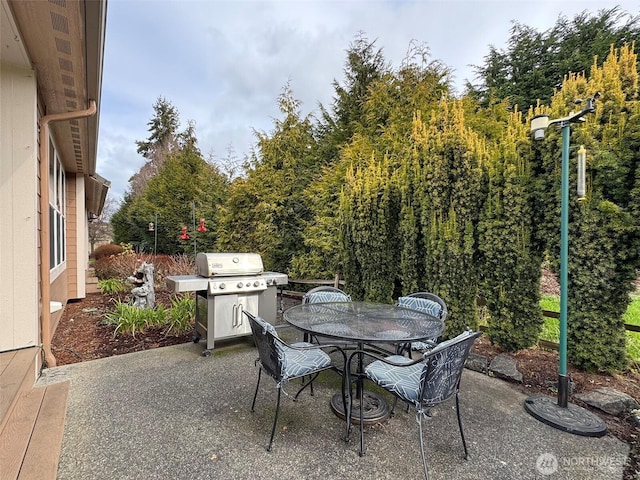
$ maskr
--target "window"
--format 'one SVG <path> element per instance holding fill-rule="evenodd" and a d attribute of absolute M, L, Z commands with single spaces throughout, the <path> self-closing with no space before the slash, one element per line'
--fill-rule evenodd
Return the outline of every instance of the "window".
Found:
<path fill-rule="evenodd" d="M 50 246 L 50 269 L 54 270 L 62 266 L 66 259 L 66 246 L 65 242 L 66 234 L 66 182 L 65 173 L 53 143 L 50 142 L 49 147 L 50 170 L 49 171 L 49 204 L 50 232 L 49 236 Z"/>

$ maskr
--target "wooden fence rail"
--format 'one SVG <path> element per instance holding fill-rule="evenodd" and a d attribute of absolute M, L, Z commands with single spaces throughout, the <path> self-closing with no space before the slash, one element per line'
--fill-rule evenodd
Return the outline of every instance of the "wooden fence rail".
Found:
<path fill-rule="evenodd" d="M 288 279 L 288 285 L 297 285 L 320 286 L 332 286 L 336 288 L 343 288 L 345 284 L 345 281 L 340 279 L 340 275 L 335 275 L 335 278 L 332 280 L 314 279 Z M 294 297 L 302 297 L 305 292 L 301 292 L 289 290 L 284 290 L 284 286 L 280 286 L 280 293 L 283 294 Z"/>
<path fill-rule="evenodd" d="M 553 350 L 559 350 L 559 344 L 548 340 L 539 339 L 538 344 L 540 347 Z M 542 311 L 543 317 L 559 319 L 560 315 L 559 312 L 544 310 Z M 640 332 L 640 326 L 632 324 L 625 323 L 625 330 L 633 332 Z"/>

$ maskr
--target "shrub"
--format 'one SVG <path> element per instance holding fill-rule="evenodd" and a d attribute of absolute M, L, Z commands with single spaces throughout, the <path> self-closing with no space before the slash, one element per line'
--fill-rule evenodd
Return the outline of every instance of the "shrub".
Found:
<path fill-rule="evenodd" d="M 125 279 L 133 275 L 143 260 L 134 254 L 121 254 L 110 258 L 107 260 L 111 263 L 111 267 L 117 274 L 117 278 Z"/>
<path fill-rule="evenodd" d="M 130 335 L 135 338 L 136 334 L 143 333 L 149 327 L 166 327 L 165 335 L 172 331 L 176 336 L 187 332 L 192 327 L 192 323 L 195 313 L 195 300 L 188 295 L 180 297 L 176 296 L 172 298 L 172 307 L 167 309 L 159 303 L 155 308 L 139 308 L 126 302 L 116 301 L 114 309 L 105 316 L 103 324 L 114 326 L 114 337 L 123 334 Z"/>
<path fill-rule="evenodd" d="M 137 259 L 135 255 L 115 255 L 117 256 L 105 257 L 95 261 L 94 269 L 96 276 L 99 280 L 116 279 L 123 281 L 134 273 L 138 263 Z"/>
<path fill-rule="evenodd" d="M 104 257 L 95 261 L 94 266 L 95 273 L 97 278 L 103 280 L 114 278 L 124 280 L 133 274 L 141 262 L 154 263 L 154 282 L 156 286 L 164 286 L 166 277 L 172 275 L 180 275 L 193 274 L 195 271 L 195 265 L 193 259 L 185 255 L 177 255 L 173 256 L 161 255 L 156 256 L 145 254 L 136 255 L 135 253 L 125 251 L 120 254 L 108 257 Z"/>
<path fill-rule="evenodd" d="M 94 267 L 96 277 L 100 280 L 104 280 L 116 278 L 123 281 L 133 274 L 142 260 L 134 254 L 127 254 L 123 253 L 116 255 L 102 258 L 96 261 Z"/>
<path fill-rule="evenodd" d="M 143 332 L 146 327 L 155 323 L 155 317 L 156 313 L 154 309 L 139 308 L 125 302 L 117 301 L 114 310 L 106 315 L 103 321 L 104 324 L 115 326 L 114 337 L 121 333 L 128 334 L 135 338 L 136 333 Z"/>
<path fill-rule="evenodd" d="M 167 276 L 193 274 L 195 271 L 195 265 L 192 257 L 185 255 L 157 255 L 156 257 L 150 256 L 146 259 L 147 262 L 154 263 L 155 271 L 155 285 L 164 285 Z"/>
<path fill-rule="evenodd" d="M 114 267 L 113 263 L 111 261 L 111 257 L 104 257 L 94 262 L 94 269 L 96 277 L 100 280 L 106 280 L 116 278 L 122 278 L 119 273 Z"/>
<path fill-rule="evenodd" d="M 100 246 L 95 249 L 91 256 L 96 260 L 120 254 L 124 250 L 122 246 L 115 244 L 110 243 L 106 244 Z"/>
<path fill-rule="evenodd" d="M 103 280 L 98 280 L 98 287 L 102 293 L 108 295 L 123 292 L 126 290 L 124 283 L 118 279 L 114 278 Z"/>

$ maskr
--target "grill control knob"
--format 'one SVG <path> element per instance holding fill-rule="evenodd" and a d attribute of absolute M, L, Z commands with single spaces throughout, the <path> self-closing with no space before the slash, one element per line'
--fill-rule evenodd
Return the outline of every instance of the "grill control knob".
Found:
<path fill-rule="evenodd" d="M 259 281 L 255 281 L 253 285 L 254 287 L 258 287 L 259 285 Z"/>
<path fill-rule="evenodd" d="M 241 288 L 243 287 L 243 283 L 242 282 L 238 282 L 237 287 L 237 288 Z"/>
<path fill-rule="evenodd" d="M 225 283 L 221 283 L 219 286 L 220 289 L 225 289 L 226 287 Z"/>

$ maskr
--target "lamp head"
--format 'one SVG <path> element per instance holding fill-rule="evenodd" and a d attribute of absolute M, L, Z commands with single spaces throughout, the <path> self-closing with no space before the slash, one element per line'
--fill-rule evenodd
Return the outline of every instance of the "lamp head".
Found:
<path fill-rule="evenodd" d="M 549 116 L 545 114 L 535 116 L 531 120 L 531 131 L 533 134 L 535 140 L 543 140 L 545 135 L 545 131 L 549 125 Z"/>

